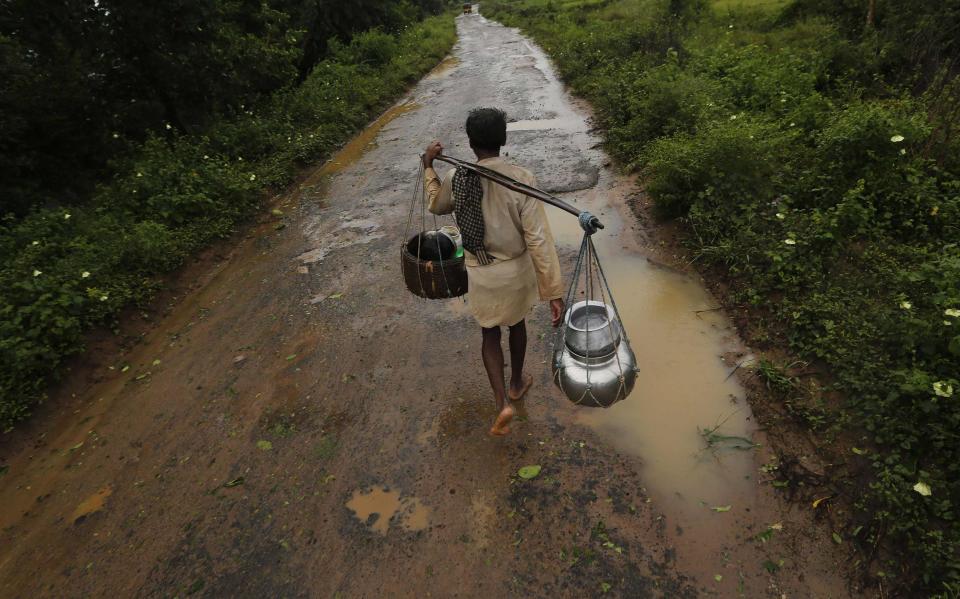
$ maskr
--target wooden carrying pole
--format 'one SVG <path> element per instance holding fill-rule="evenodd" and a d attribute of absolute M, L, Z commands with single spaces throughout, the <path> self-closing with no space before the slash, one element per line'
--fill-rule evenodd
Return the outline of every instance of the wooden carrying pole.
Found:
<path fill-rule="evenodd" d="M 475 173 L 507 188 L 542 201 L 565 211 L 580 218 L 582 214 L 587 214 L 564 201 L 540 189 L 527 185 L 495 171 L 476 164 L 467 162 L 441 154 L 438 154 L 435 159 Z M 589 215 L 589 225 L 596 229 L 605 228 L 595 216 Z M 580 226 L 584 226 L 583 221 Z"/>

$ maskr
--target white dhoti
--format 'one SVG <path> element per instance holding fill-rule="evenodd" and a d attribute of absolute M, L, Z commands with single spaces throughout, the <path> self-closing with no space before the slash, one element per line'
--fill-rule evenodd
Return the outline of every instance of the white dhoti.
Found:
<path fill-rule="evenodd" d="M 488 265 L 467 265 L 468 284 L 467 307 L 481 327 L 512 326 L 524 319 L 532 307 L 538 300 L 538 287 L 536 274 L 529 254 L 525 252 L 515 258 L 508 260 L 498 260 Z"/>

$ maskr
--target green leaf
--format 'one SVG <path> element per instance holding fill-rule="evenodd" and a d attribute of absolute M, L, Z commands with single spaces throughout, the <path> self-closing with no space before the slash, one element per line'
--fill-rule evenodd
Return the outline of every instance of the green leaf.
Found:
<path fill-rule="evenodd" d="M 717 582 L 721 582 L 723 580 L 723 576 L 720 574 L 715 574 L 714 576 L 714 580 Z"/>
<path fill-rule="evenodd" d="M 710 508 L 715 512 L 727 512 L 731 510 L 732 506 L 730 505 L 727 505 L 723 506 L 715 506 Z"/>
<path fill-rule="evenodd" d="M 842 544 L 843 541 L 841 535 L 836 532 L 832 532 L 832 537 L 833 541 L 837 544 Z"/>
<path fill-rule="evenodd" d="M 955 356 L 960 356 L 960 334 L 951 340 L 948 347 L 949 352 Z"/>
<path fill-rule="evenodd" d="M 238 486 L 243 484 L 245 480 L 243 476 L 240 476 L 225 483 L 223 486 L 227 488 Z"/>
<path fill-rule="evenodd" d="M 256 446 L 260 449 L 265 451 L 272 450 L 272 443 L 267 440 L 257 440 Z"/>
<path fill-rule="evenodd" d="M 518 475 L 523 479 L 527 480 L 532 479 L 536 477 L 540 474 L 541 470 L 541 465 L 530 465 L 522 467 L 518 470 Z"/>
<path fill-rule="evenodd" d="M 781 568 L 783 564 L 783 560 L 779 560 L 778 562 L 774 562 L 770 560 L 763 561 L 763 567 L 770 573 L 775 573 Z"/>

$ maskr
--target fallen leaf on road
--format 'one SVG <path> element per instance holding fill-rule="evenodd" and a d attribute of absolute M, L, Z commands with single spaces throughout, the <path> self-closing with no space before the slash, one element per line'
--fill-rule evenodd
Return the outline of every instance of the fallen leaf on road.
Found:
<path fill-rule="evenodd" d="M 836 532 L 832 532 L 832 537 L 833 541 L 837 544 L 842 544 L 843 541 L 841 536 Z"/>
<path fill-rule="evenodd" d="M 288 361 L 290 361 L 296 358 L 297 356 L 297 354 L 290 354 L 292 355 L 288 355 L 285 359 Z"/>
<path fill-rule="evenodd" d="M 518 475 L 523 479 L 529 480 L 536 477 L 540 474 L 541 470 L 541 465 L 529 465 L 522 467 L 518 470 Z"/>
<path fill-rule="evenodd" d="M 283 216 L 283 211 L 279 209 L 274 209 L 270 212 L 275 216 Z"/>
<path fill-rule="evenodd" d="M 158 359 L 154 359 L 152 363 L 153 366 L 157 366 L 161 364 L 161 360 Z"/>
<path fill-rule="evenodd" d="M 342 298 L 344 294 L 341 292 L 337 292 L 339 293 L 332 294 L 328 296 L 328 299 L 338 299 Z"/>
<path fill-rule="evenodd" d="M 223 486 L 227 488 L 238 486 L 243 484 L 245 479 L 241 476 L 226 482 Z"/>
<path fill-rule="evenodd" d="M 272 443 L 267 440 L 260 440 L 255 444 L 258 448 L 265 451 L 272 450 Z"/>
<path fill-rule="evenodd" d="M 720 512 L 727 512 L 731 510 L 732 506 L 731 505 L 727 505 L 725 506 L 717 506 L 711 507 L 711 511 L 712 510 L 719 513 Z"/>
<path fill-rule="evenodd" d="M 716 582 L 720 582 L 723 580 L 723 576 L 720 574 L 716 574 L 715 573 L 714 578 Z"/>
<path fill-rule="evenodd" d="M 816 508 L 823 502 L 832 498 L 834 496 L 826 496 L 814 500 L 812 503 L 812 508 Z"/>

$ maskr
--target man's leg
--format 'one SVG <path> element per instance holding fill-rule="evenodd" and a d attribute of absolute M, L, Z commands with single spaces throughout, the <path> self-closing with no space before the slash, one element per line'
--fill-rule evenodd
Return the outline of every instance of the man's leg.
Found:
<path fill-rule="evenodd" d="M 514 414 L 514 410 L 506 401 L 504 377 L 504 359 L 501 344 L 501 331 L 499 327 L 482 328 L 483 339 L 482 350 L 482 357 L 489 381 L 494 393 L 498 415 L 490 433 L 496 435 L 503 435 L 509 433 L 508 425 Z"/>
<path fill-rule="evenodd" d="M 509 328 L 509 341 L 511 364 L 511 378 L 508 398 L 513 401 L 520 400 L 532 384 L 532 376 L 524 375 L 523 370 L 527 340 L 527 334 L 524 319 Z"/>

